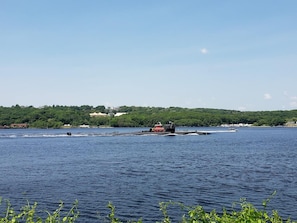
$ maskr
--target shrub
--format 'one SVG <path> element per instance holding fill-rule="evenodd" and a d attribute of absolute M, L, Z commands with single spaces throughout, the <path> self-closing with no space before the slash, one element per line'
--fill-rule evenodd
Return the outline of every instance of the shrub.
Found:
<path fill-rule="evenodd" d="M 6 210 L 4 214 L 4 216 L 0 215 L 0 223 L 16 223 L 20 222 L 33 223 L 41 223 L 45 222 L 46 223 L 73 223 L 78 218 L 79 214 L 79 212 L 77 208 L 78 206 L 78 201 L 76 200 L 73 204 L 71 208 L 68 212 L 63 212 L 64 205 L 65 204 L 61 201 L 58 208 L 52 213 L 46 211 L 47 215 L 48 216 L 43 219 L 38 215 L 36 210 L 37 206 L 37 202 L 35 202 L 32 206 L 29 202 L 20 209 L 20 211 L 15 211 L 11 204 L 9 200 L 5 200 L 6 206 Z M 2 200 L 0 197 L 0 205 L 2 205 Z"/>
<path fill-rule="evenodd" d="M 205 211 L 202 206 L 186 206 L 181 203 L 175 202 L 160 202 L 160 209 L 163 215 L 163 219 L 159 223 L 171 223 L 172 221 L 167 211 L 174 206 L 178 206 L 185 214 L 180 218 L 180 223 L 243 223 L 241 222 L 250 223 L 297 223 L 297 222 L 290 219 L 283 220 L 276 210 L 273 210 L 270 215 L 266 210 L 267 203 L 269 202 L 270 198 L 262 202 L 264 209 L 260 210 L 256 209 L 252 204 L 243 199 L 241 199 L 239 203 L 235 203 L 231 212 L 224 209 L 222 213 L 217 213 L 215 209 L 210 212 Z M 46 211 L 47 215 L 44 219 L 36 214 L 37 202 L 32 205 L 28 203 L 21 208 L 20 211 L 15 211 L 12 207 L 11 203 L 7 200 L 5 200 L 6 205 L 6 209 L 3 217 L 0 213 L 0 223 L 16 223 L 20 222 L 33 223 L 72 223 L 76 221 L 79 216 L 78 205 L 78 201 L 76 200 L 69 211 L 63 211 L 64 203 L 60 201 L 59 207 L 52 213 Z M 107 217 L 107 222 L 114 223 L 122 223 L 123 221 L 116 217 L 115 211 L 115 207 L 110 201 L 107 207 L 111 210 Z M 142 223 L 142 218 L 137 221 L 127 221 L 131 223 Z M 0 205 L 2 205 L 2 200 L 0 197 Z"/>

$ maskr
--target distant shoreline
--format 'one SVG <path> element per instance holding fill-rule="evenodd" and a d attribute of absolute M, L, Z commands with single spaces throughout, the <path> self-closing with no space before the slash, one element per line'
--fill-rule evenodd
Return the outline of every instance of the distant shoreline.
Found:
<path fill-rule="evenodd" d="M 137 127 L 133 127 L 119 126 L 115 127 L 111 126 L 91 126 L 85 127 L 75 126 L 65 127 L 63 126 L 59 128 L 47 128 L 29 127 L 31 126 L 25 127 L 20 127 L 0 126 L 0 129 L 102 129 L 121 128 L 150 128 L 149 126 Z M 251 125 L 245 126 L 232 125 L 212 126 L 177 126 L 177 128 L 180 127 L 189 128 L 193 127 L 194 128 L 234 128 L 238 129 L 243 128 L 295 128 L 297 127 L 296 123 L 295 125 L 291 125 L 271 126 L 266 126 L 268 125 L 258 126 Z"/>

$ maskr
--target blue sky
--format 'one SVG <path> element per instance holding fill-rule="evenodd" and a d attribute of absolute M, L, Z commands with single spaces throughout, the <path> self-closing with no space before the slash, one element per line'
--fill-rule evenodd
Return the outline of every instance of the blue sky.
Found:
<path fill-rule="evenodd" d="M 215 0 L 152 0 L 148 1 L 130 0 L 53 0 L 49 1 L 31 0 L 0 0 L 0 106 L 11 106 L 17 104 L 27 106 L 32 105 L 37 107 L 45 105 L 102 105 L 113 107 L 124 105 L 133 106 L 143 106 L 232 109 L 246 111 L 275 110 L 288 110 L 297 109 L 297 0 L 274 1 L 268 0 L 251 0 L 247 1 L 229 0 L 223 1 Z"/>

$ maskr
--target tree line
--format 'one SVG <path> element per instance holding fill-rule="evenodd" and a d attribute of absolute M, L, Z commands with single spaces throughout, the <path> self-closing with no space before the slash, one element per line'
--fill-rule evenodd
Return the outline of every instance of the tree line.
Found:
<path fill-rule="evenodd" d="M 55 105 L 38 108 L 31 106 L 25 106 L 14 105 L 16 106 L 6 107 L 0 106 L 0 127 L 9 127 L 14 124 L 26 123 L 28 127 L 37 128 L 62 128 L 65 124 L 75 127 L 82 125 L 98 126 L 125 127 L 148 127 L 152 126 L 157 122 L 165 123 L 169 121 L 175 122 L 176 126 L 218 126 L 224 124 L 236 124 L 240 123 L 251 124 L 257 126 L 282 126 L 289 122 L 296 123 L 297 119 L 297 110 L 273 111 L 242 111 L 218 109 L 200 108 L 191 108 L 171 107 L 167 108 L 159 107 L 148 107 L 126 106 L 121 106 L 115 109 L 107 108 L 103 105 L 99 106 L 91 106 L 87 105 L 77 106 L 65 106 Z M 91 117 L 90 114 L 94 112 L 106 114 L 106 116 Z M 125 112 L 125 115 L 115 116 L 120 112 Z"/>

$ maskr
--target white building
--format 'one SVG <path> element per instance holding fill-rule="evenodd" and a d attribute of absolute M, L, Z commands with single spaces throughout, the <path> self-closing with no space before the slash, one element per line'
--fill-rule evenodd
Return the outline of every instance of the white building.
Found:
<path fill-rule="evenodd" d="M 106 115 L 108 114 L 99 112 L 97 113 L 98 112 L 94 112 L 89 114 L 91 118 L 92 117 L 103 117 L 108 116 Z"/>
<path fill-rule="evenodd" d="M 114 115 L 116 117 L 127 114 L 128 113 L 123 112 L 119 112 Z"/>

